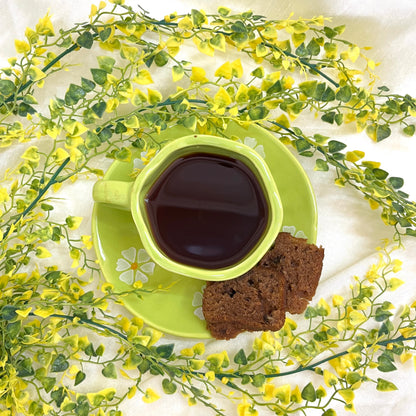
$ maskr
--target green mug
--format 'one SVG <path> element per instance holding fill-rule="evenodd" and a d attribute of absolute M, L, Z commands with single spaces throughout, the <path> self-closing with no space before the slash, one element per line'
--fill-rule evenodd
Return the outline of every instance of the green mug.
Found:
<path fill-rule="evenodd" d="M 93 198 L 95 202 L 108 204 L 117 208 L 130 211 L 137 229 L 144 248 L 152 259 L 161 267 L 172 272 L 182 275 L 203 280 L 218 281 L 231 279 L 242 275 L 255 266 L 273 244 L 281 227 L 283 216 L 283 208 L 275 182 L 265 161 L 251 148 L 239 142 L 220 137 L 197 134 L 176 139 L 164 146 L 143 169 L 134 181 L 130 182 L 103 180 L 97 181 L 93 189 Z M 154 224 L 149 216 L 149 195 L 165 171 L 176 161 L 195 155 L 214 155 L 214 157 L 236 160 L 244 164 L 255 177 L 267 207 L 267 216 L 262 233 L 249 251 L 240 259 L 234 263 L 219 268 L 203 267 L 172 258 L 158 243 Z"/>

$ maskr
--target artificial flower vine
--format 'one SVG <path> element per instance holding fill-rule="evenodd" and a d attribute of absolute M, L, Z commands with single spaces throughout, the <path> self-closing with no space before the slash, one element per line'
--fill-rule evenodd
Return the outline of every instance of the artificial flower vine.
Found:
<path fill-rule="evenodd" d="M 19 164 L 8 168 L 0 185 L 1 221 L 0 329 L 3 341 L 0 347 L 0 414 L 31 414 L 120 415 L 123 402 L 139 394 L 147 404 L 165 395 L 181 393 L 191 405 L 200 403 L 219 415 L 223 413 L 215 403 L 217 395 L 235 400 L 239 415 L 255 415 L 263 407 L 276 414 L 304 413 L 314 407 L 327 416 L 335 415 L 334 404 L 340 403 L 353 412 L 354 398 L 362 384 L 371 383 L 381 392 L 397 388 L 383 374 L 396 370 L 398 363 L 414 358 L 416 330 L 415 304 L 405 305 L 396 317 L 387 294 L 403 283 L 394 275 L 401 266 L 387 247 L 380 248 L 380 259 L 363 279 L 355 281 L 348 296 L 342 293 L 308 308 L 301 326 L 289 318 L 281 332 L 263 334 L 254 340 L 251 350 L 240 350 L 230 358 L 226 351 L 206 355 L 203 342 L 178 352 L 173 344 L 164 344 L 161 332 L 147 327 L 137 318 L 127 319 L 111 312 L 128 295 L 140 296 L 147 290 L 139 279 L 126 292 L 116 293 L 110 283 L 104 283 L 93 254 L 91 237 L 76 232 L 83 218 L 71 215 L 58 222 L 54 215 L 54 192 L 82 176 L 103 176 L 100 162 L 104 156 L 119 161 L 130 161 L 133 146 L 141 151 L 142 159 L 135 175 L 164 144 L 158 133 L 179 124 L 193 132 L 223 135 L 230 121 L 245 126 L 257 123 L 304 157 L 314 157 L 317 171 L 336 170 L 338 186 L 353 185 L 397 234 L 416 235 L 416 205 L 403 190 L 403 179 L 391 175 L 358 150 L 345 152 L 346 145 L 336 139 L 301 130 L 295 122 L 309 111 L 335 131 L 343 123 L 353 123 L 375 141 L 385 140 L 396 130 L 412 136 L 415 131 L 416 100 L 412 97 L 392 94 L 386 86 L 376 87 L 375 63 L 357 46 L 342 37 L 345 26 L 331 27 L 327 18 L 269 20 L 250 11 L 236 14 L 224 6 L 212 15 L 196 9 L 185 15 L 170 14 L 158 21 L 142 10 L 124 6 L 119 0 L 92 6 L 89 21 L 56 31 L 48 14 L 15 43 L 17 56 L 9 59 L 9 66 L 0 70 L 0 146 L 5 148 L 27 142 Z M 69 83 L 63 96 L 51 96 L 48 103 L 38 103 L 38 88 L 46 89 L 54 74 L 65 84 L 66 57 L 89 49 L 97 58 L 95 66 L 85 69 L 77 83 Z M 125 379 L 125 389 L 106 388 L 88 393 L 84 388 L 89 368 L 98 366 L 104 379 Z M 223 61 L 214 70 L 186 61 L 183 46 L 191 46 L 205 56 L 215 56 Z M 64 245 L 73 265 L 67 270 L 47 262 L 57 244 Z M 142 386 L 142 377 L 149 372 L 161 380 L 159 392 Z M 291 385 L 291 373 L 314 374 L 314 378 L 302 385 Z M 167 74 L 175 88 L 159 91 L 154 79 Z M 117 350 L 106 351 L 102 337 L 112 337 Z M 226 51 L 236 56 L 228 61 Z"/>

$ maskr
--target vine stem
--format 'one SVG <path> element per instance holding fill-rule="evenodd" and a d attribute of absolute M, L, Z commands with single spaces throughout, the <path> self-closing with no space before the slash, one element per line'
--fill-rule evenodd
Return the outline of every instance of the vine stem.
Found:
<path fill-rule="evenodd" d="M 306 371 L 313 371 L 321 365 L 329 361 L 344 356 L 350 352 L 346 350 L 325 358 L 306 366 L 300 366 L 293 370 L 279 373 L 265 374 L 265 378 L 275 378 L 287 376 Z M 93 326 L 112 333 L 124 341 L 128 341 L 127 337 L 120 332 L 112 328 L 110 328 L 102 324 L 91 319 L 62 314 L 53 314 L 49 316 L 63 319 L 67 319 L 73 322 L 75 319 L 79 319 L 79 323 Z M 372 347 L 381 346 L 385 346 L 395 343 L 416 340 L 416 336 L 406 337 L 402 336 L 402 335 L 393 339 L 382 340 L 372 345 Z M 214 375 L 218 379 L 222 379 L 223 377 L 232 378 L 242 378 L 244 374 L 237 372 L 231 373 L 218 373 Z M 202 376 L 205 374 L 197 371 L 190 371 L 191 374 Z M 233 383 L 229 381 L 226 384 L 233 388 Z M 31 311 L 28 316 L 36 316 Z M 147 351 L 151 351 L 145 347 L 144 347 Z"/>
<path fill-rule="evenodd" d="M 68 48 L 60 54 L 50 62 L 44 67 L 42 68 L 42 72 L 46 72 L 61 59 L 70 53 L 78 48 L 80 48 L 78 44 L 74 43 L 71 47 Z M 21 85 L 17 92 L 17 93 L 18 94 L 22 92 L 26 89 L 30 87 L 34 82 L 35 81 L 30 80 L 25 83 L 25 84 Z M 15 94 L 13 94 L 4 101 L 0 106 L 4 105 L 14 100 L 18 100 L 20 98 L 15 96 L 17 95 Z"/>
<path fill-rule="evenodd" d="M 39 192 L 35 199 L 31 203 L 18 217 L 13 223 L 13 224 L 9 226 L 5 233 L 3 238 L 6 238 L 9 234 L 12 227 L 16 225 L 19 221 L 31 211 L 45 194 L 52 185 L 58 182 L 56 179 L 69 162 L 71 158 L 67 157 L 62 163 L 51 177 L 50 179 L 46 184 Z"/>

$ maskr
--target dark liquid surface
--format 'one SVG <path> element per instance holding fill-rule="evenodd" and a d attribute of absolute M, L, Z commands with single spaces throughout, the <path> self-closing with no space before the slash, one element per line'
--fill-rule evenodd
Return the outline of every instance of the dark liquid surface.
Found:
<path fill-rule="evenodd" d="M 227 157 L 204 153 L 186 155 L 174 161 L 155 182 L 146 196 L 146 207 L 153 235 L 161 250 L 170 258 L 184 264 L 210 269 L 222 268 L 234 264 L 246 256 L 256 244 L 264 232 L 268 219 L 268 206 L 261 187 L 253 172 L 241 161 Z"/>

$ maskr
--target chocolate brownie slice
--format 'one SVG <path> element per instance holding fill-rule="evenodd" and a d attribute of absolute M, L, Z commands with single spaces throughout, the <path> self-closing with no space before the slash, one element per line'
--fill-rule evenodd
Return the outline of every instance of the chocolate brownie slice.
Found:
<path fill-rule="evenodd" d="M 274 245 L 262 259 L 257 266 L 239 278 L 221 282 L 208 282 L 203 294 L 203 313 L 207 323 L 207 327 L 213 336 L 218 339 L 230 339 L 244 331 L 277 331 L 283 326 L 285 318 L 285 312 L 296 313 L 302 313 L 314 295 L 321 275 L 324 249 L 315 245 L 307 243 L 306 239 L 296 238 L 287 233 L 282 232 L 278 236 Z"/>
<path fill-rule="evenodd" d="M 284 323 L 285 317 L 284 305 L 285 283 L 285 276 L 267 267 L 256 267 L 239 278 L 220 282 L 208 282 L 203 295 L 203 312 L 207 322 L 207 326 L 213 336 L 219 339 L 228 339 L 234 337 L 242 331 L 279 330 Z"/>
<path fill-rule="evenodd" d="M 309 244 L 306 239 L 293 237 L 290 233 L 280 232 L 273 247 L 262 259 L 259 264 L 264 267 L 279 270 L 283 273 L 286 279 L 286 311 L 293 314 L 302 313 L 314 295 L 321 275 L 324 255 L 324 249 L 313 244 Z"/>

